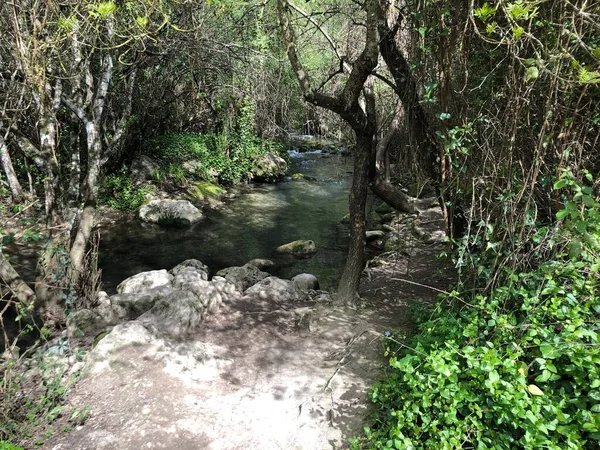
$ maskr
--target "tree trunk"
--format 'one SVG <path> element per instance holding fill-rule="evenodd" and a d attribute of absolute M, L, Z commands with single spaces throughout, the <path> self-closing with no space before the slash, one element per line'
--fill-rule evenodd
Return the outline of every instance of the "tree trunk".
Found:
<path fill-rule="evenodd" d="M 417 83 L 409 64 L 403 55 L 396 42 L 396 29 L 390 29 L 387 24 L 388 18 L 380 12 L 379 23 L 379 31 L 380 35 L 379 48 L 382 56 L 396 84 L 396 92 L 402 102 L 407 122 L 407 127 L 413 138 L 416 153 L 420 162 L 433 181 L 439 191 L 440 179 L 439 159 L 441 155 L 441 148 L 430 125 L 430 121 L 420 102 L 420 96 Z"/>
<path fill-rule="evenodd" d="M 4 172 L 12 195 L 13 202 L 17 203 L 20 202 L 23 196 L 23 190 L 17 178 L 8 149 L 5 141 L 4 136 L 0 135 L 0 159 L 2 166 Z"/>
<path fill-rule="evenodd" d="M 308 73 L 302 64 L 296 48 L 296 38 L 288 16 L 291 7 L 287 0 L 277 0 L 277 7 L 282 35 L 289 60 L 306 100 L 313 104 L 327 109 L 337 114 L 348 123 L 355 133 L 356 139 L 356 150 L 354 164 L 354 173 L 350 196 L 351 243 L 346 263 L 338 289 L 338 301 L 347 304 L 355 303 L 358 298 L 358 290 L 364 265 L 365 227 L 365 210 L 370 166 L 373 157 L 372 152 L 373 137 L 375 132 L 375 118 L 360 107 L 359 98 L 368 79 L 377 65 L 378 60 L 377 9 L 376 0 L 367 0 L 362 6 L 366 15 L 365 46 L 359 57 L 351 64 L 345 64 L 340 57 L 340 65 L 343 70 L 351 70 L 342 90 L 335 96 L 324 94 L 321 90 L 323 85 L 315 90 Z"/>
<path fill-rule="evenodd" d="M 13 296 L 17 298 L 22 303 L 27 306 L 35 303 L 36 297 L 34 292 L 22 279 L 10 263 L 0 251 L 0 279 L 2 282 L 2 289 L 7 288 Z"/>
<path fill-rule="evenodd" d="M 338 302 L 349 305 L 355 304 L 358 299 L 358 292 L 362 273 L 364 269 L 365 261 L 366 230 L 365 217 L 369 172 L 371 161 L 372 135 L 356 133 L 356 148 L 354 158 L 354 168 L 353 179 L 349 198 L 350 218 L 350 244 L 345 266 L 338 287 Z"/>

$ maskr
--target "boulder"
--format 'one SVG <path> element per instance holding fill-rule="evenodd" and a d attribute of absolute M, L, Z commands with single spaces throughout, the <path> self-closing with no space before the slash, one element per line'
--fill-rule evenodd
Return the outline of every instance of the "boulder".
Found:
<path fill-rule="evenodd" d="M 254 160 L 252 172 L 255 178 L 259 180 L 271 181 L 281 177 L 287 172 L 288 168 L 287 162 L 281 157 L 273 153 L 269 153 Z"/>
<path fill-rule="evenodd" d="M 282 253 L 295 255 L 300 256 L 313 255 L 317 250 L 314 241 L 310 240 L 297 240 L 280 246 L 275 250 L 279 253 Z"/>
<path fill-rule="evenodd" d="M 146 328 L 142 323 L 135 321 L 131 321 L 115 326 L 111 331 L 98 341 L 96 345 L 87 355 L 84 370 L 84 374 L 96 374 L 116 365 L 117 363 L 118 367 L 125 366 L 127 362 L 122 356 L 124 351 L 138 348 L 156 341 L 157 337 Z"/>
<path fill-rule="evenodd" d="M 305 179 L 305 175 L 301 173 L 294 173 L 292 176 L 292 180 L 297 181 L 303 181 Z"/>
<path fill-rule="evenodd" d="M 142 221 L 167 226 L 188 226 L 197 222 L 203 218 L 202 214 L 200 210 L 186 200 L 160 199 L 152 200 L 140 208 L 139 213 L 139 217 Z"/>
<path fill-rule="evenodd" d="M 152 308 L 137 319 L 141 323 L 147 328 L 154 332 L 177 339 L 186 337 L 199 326 L 203 318 L 204 308 L 195 293 L 188 290 L 175 290 L 155 303 Z"/>
<path fill-rule="evenodd" d="M 319 287 L 319 282 L 316 276 L 306 273 L 297 275 L 291 279 L 294 284 L 297 288 L 304 292 L 307 292 L 311 290 L 318 290 L 320 286 Z"/>
<path fill-rule="evenodd" d="M 303 301 L 307 299 L 307 295 L 298 288 L 295 283 L 289 280 L 280 279 L 276 277 L 269 276 L 247 289 L 244 293 L 244 299 L 251 300 L 266 300 L 272 302 L 281 303 L 288 302 Z"/>
<path fill-rule="evenodd" d="M 221 186 L 204 181 L 194 183 L 188 187 L 187 191 L 192 201 L 203 201 L 213 206 L 217 206 L 221 204 L 221 199 L 225 192 Z"/>
<path fill-rule="evenodd" d="M 224 278 L 231 283 L 235 285 L 236 289 L 240 292 L 243 292 L 250 287 L 265 278 L 269 276 L 269 274 L 260 270 L 255 266 L 251 264 L 247 264 L 240 267 L 231 267 L 220 270 L 216 275 Z"/>
<path fill-rule="evenodd" d="M 117 286 L 117 292 L 121 294 L 132 293 L 139 293 L 161 286 L 171 286 L 173 278 L 173 275 L 169 274 L 166 270 L 162 269 L 163 270 L 157 270 L 142 272 L 123 281 Z"/>
<path fill-rule="evenodd" d="M 196 269 L 192 267 L 187 267 L 178 269 L 174 278 L 173 283 L 173 289 L 182 289 L 183 286 L 197 284 L 204 281 L 208 281 L 208 273 L 202 270 Z"/>
<path fill-rule="evenodd" d="M 169 295 L 173 290 L 171 283 L 144 290 L 140 292 L 124 293 L 114 295 L 110 298 L 111 302 L 111 308 L 115 315 L 120 321 L 125 320 L 131 320 L 135 319 L 149 310 L 162 298 Z"/>
<path fill-rule="evenodd" d="M 141 155 L 132 162 L 131 167 L 131 178 L 137 182 L 141 182 L 153 179 L 155 174 L 160 170 L 160 165 L 147 155 Z"/>
<path fill-rule="evenodd" d="M 252 265 L 256 267 L 260 270 L 263 270 L 271 268 L 275 266 L 275 264 L 272 260 L 256 258 L 249 261 L 247 264 Z"/>
<path fill-rule="evenodd" d="M 216 275 L 210 282 L 202 280 L 191 284 L 182 285 L 180 289 L 186 291 L 193 293 L 207 312 L 214 312 L 222 305 L 224 301 L 239 297 L 239 291 L 235 285 L 224 278 Z"/>
<path fill-rule="evenodd" d="M 209 268 L 200 261 L 195 259 L 188 259 L 179 264 L 171 269 L 169 273 L 176 277 L 180 272 L 186 272 L 190 267 L 199 271 L 205 272 L 206 276 L 205 280 L 208 280 Z"/>
<path fill-rule="evenodd" d="M 67 319 L 67 328 L 69 337 L 74 338 L 85 336 L 94 336 L 109 324 L 97 313 L 93 310 L 87 309 L 83 309 L 72 312 Z"/>

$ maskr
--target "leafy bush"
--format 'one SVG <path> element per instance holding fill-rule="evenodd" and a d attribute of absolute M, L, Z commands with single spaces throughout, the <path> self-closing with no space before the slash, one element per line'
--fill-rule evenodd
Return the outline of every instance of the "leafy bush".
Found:
<path fill-rule="evenodd" d="M 389 378 L 372 389 L 371 398 L 377 409 L 375 417 L 364 438 L 354 441 L 354 448 L 401 449 L 510 448 L 585 449 L 598 448 L 600 440 L 600 347 L 597 342 L 600 325 L 600 293 L 598 286 L 600 267 L 600 206 L 593 197 L 591 187 L 579 185 L 567 171 L 555 185 L 555 189 L 567 190 L 572 196 L 557 215 L 560 227 L 540 229 L 540 235 L 549 236 L 545 243 L 559 249 L 556 257 L 531 270 L 514 271 L 506 267 L 501 285 L 489 293 L 461 294 L 455 292 L 443 299 L 435 318 L 421 322 L 419 333 L 408 343 L 397 346 L 393 337 L 387 338 L 388 352 L 392 353 Z"/>
<path fill-rule="evenodd" d="M 99 189 L 99 197 L 100 203 L 108 204 L 111 207 L 120 210 L 127 211 L 134 210 L 140 207 L 146 199 L 146 195 L 154 192 L 154 188 L 148 184 L 136 184 L 124 170 L 119 173 L 107 175 L 103 180 Z"/>
<path fill-rule="evenodd" d="M 164 167 L 169 168 L 162 175 L 173 180 L 173 174 L 182 175 L 185 179 L 178 177 L 178 184 L 186 184 L 186 179 L 206 181 L 210 182 L 219 181 L 223 183 L 235 183 L 252 179 L 253 166 L 257 157 L 270 153 L 281 153 L 282 147 L 274 142 L 257 137 L 253 132 L 254 106 L 250 101 L 244 100 L 235 123 L 219 134 L 211 133 L 204 134 L 190 133 L 171 133 L 155 137 L 146 142 L 144 149 L 144 153 L 157 161 Z"/>

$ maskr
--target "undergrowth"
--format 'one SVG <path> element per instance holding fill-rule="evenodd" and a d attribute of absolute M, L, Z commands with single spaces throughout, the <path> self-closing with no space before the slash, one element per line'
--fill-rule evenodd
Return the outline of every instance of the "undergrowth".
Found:
<path fill-rule="evenodd" d="M 419 333 L 407 341 L 391 336 L 386 338 L 387 351 L 390 355 L 388 378 L 372 388 L 371 398 L 377 411 L 363 437 L 352 441 L 354 448 L 391 449 L 521 448 L 526 449 L 592 449 L 600 446 L 600 348 L 598 344 L 600 309 L 600 293 L 598 286 L 600 267 L 600 205 L 594 197 L 591 187 L 575 180 L 571 172 L 565 172 L 554 186 L 558 194 L 563 193 L 563 208 L 557 213 L 554 225 L 540 226 L 530 239 L 535 246 L 545 245 L 554 256 L 534 266 L 505 266 L 500 271 L 492 289 L 470 289 L 445 295 L 429 319 L 420 322 Z M 496 262 L 502 247 L 483 240 L 478 253 L 470 249 L 470 257 L 475 259 L 473 267 L 488 267 Z M 585 173 L 588 182 L 592 182 L 592 175 Z M 490 276 L 484 269 L 480 274 Z"/>

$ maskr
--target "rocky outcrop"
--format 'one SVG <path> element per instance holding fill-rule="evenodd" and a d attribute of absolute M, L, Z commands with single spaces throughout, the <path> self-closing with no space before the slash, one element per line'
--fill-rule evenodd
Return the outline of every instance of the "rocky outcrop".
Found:
<path fill-rule="evenodd" d="M 269 153 L 259 157 L 254 162 L 252 172 L 255 179 L 265 181 L 272 181 L 278 179 L 286 173 L 288 169 L 288 164 L 283 158 L 273 153 Z"/>
<path fill-rule="evenodd" d="M 277 305 L 281 305 L 282 303 L 302 301 L 307 300 L 307 295 L 298 288 L 294 282 L 270 276 L 253 285 L 244 292 L 243 300 L 252 303 L 256 309 L 263 310 L 276 309 Z"/>
<path fill-rule="evenodd" d="M 136 293 L 147 291 L 147 290 L 162 286 L 170 286 L 173 280 L 173 276 L 163 269 L 161 270 L 156 270 L 143 272 L 126 279 L 117 286 L 117 292 L 121 294 Z"/>
<path fill-rule="evenodd" d="M 269 274 L 260 270 L 255 266 L 251 264 L 247 264 L 240 267 L 231 267 L 220 270 L 217 274 L 218 276 L 223 277 L 228 281 L 234 284 L 239 292 L 243 292 L 250 287 L 265 278 L 269 276 Z"/>
<path fill-rule="evenodd" d="M 176 277 L 183 273 L 188 273 L 190 269 L 195 269 L 196 271 L 203 272 L 205 275 L 200 275 L 203 280 L 208 280 L 209 272 L 210 274 L 209 268 L 200 261 L 195 259 L 190 259 L 184 261 L 173 268 L 168 272 L 172 275 Z"/>
<path fill-rule="evenodd" d="M 145 222 L 166 226 L 189 226 L 201 220 L 203 216 L 200 210 L 186 200 L 158 199 L 149 202 L 140 208 L 139 213 L 139 218 Z"/>
<path fill-rule="evenodd" d="M 316 276 L 308 273 L 303 273 L 296 276 L 292 278 L 292 282 L 294 283 L 297 288 L 304 292 L 307 292 L 311 290 L 318 290 L 320 287 L 319 282 Z"/>
<path fill-rule="evenodd" d="M 289 254 L 297 256 L 306 256 L 313 255 L 317 250 L 315 243 L 311 240 L 298 240 L 279 246 L 276 250 L 278 253 Z"/>
<path fill-rule="evenodd" d="M 204 312 L 204 307 L 199 299 L 194 292 L 187 290 L 176 290 L 157 301 L 153 307 L 148 311 L 140 316 L 137 320 L 147 328 L 162 335 L 177 339 L 185 338 L 195 329 L 199 326 L 202 320 Z"/>
<path fill-rule="evenodd" d="M 155 305 L 158 300 L 170 294 L 173 290 L 171 284 L 169 284 L 142 290 L 144 291 L 117 294 L 110 297 L 111 307 L 115 317 L 120 321 L 127 320 L 131 320 L 135 319 L 149 310 Z"/>

